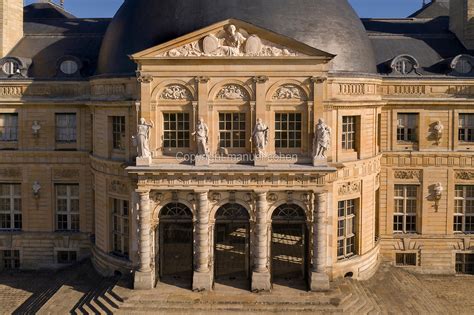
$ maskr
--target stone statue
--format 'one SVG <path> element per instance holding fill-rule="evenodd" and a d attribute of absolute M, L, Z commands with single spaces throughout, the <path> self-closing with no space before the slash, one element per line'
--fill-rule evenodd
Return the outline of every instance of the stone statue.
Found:
<path fill-rule="evenodd" d="M 258 118 L 252 134 L 253 140 L 255 142 L 255 146 L 257 150 L 257 156 L 262 157 L 266 154 L 265 150 L 268 143 L 268 133 L 269 129 L 263 122 L 261 118 Z M 252 142 L 252 139 L 249 140 Z"/>
<path fill-rule="evenodd" d="M 442 194 L 444 190 L 441 183 L 436 183 L 434 186 L 433 191 L 435 200 L 437 200 L 441 199 Z"/>
<path fill-rule="evenodd" d="M 141 158 L 147 158 L 151 157 L 151 153 L 149 148 L 150 130 L 150 129 L 154 127 L 154 123 L 150 121 L 150 124 L 146 123 L 146 122 L 145 118 L 141 118 L 137 129 L 137 145 L 138 157 Z"/>
<path fill-rule="evenodd" d="M 318 123 L 315 128 L 315 132 L 313 142 L 313 152 L 314 158 L 324 159 L 327 158 L 326 152 L 329 148 L 330 144 L 331 130 L 329 126 L 325 122 L 323 119 L 319 119 Z"/>
<path fill-rule="evenodd" d="M 197 148 L 198 150 L 197 155 L 200 156 L 207 156 L 208 154 L 208 127 L 204 122 L 203 118 L 200 118 L 196 126 L 195 131 L 191 135 L 196 136 Z"/>
<path fill-rule="evenodd" d="M 442 121 L 437 121 L 433 127 L 433 135 L 435 138 L 438 145 L 440 141 L 441 140 L 444 128 L 444 127 L 441 122 Z"/>

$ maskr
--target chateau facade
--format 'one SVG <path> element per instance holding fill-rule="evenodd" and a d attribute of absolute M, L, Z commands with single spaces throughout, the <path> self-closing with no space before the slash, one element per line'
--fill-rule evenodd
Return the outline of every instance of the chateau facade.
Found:
<path fill-rule="evenodd" d="M 212 290 L 214 283 L 242 284 L 252 291 L 269 291 L 273 283 L 290 284 L 317 291 L 329 289 L 329 282 L 340 277 L 370 278 L 382 259 L 419 272 L 448 274 L 473 273 L 474 259 L 474 152 L 474 109 L 470 108 L 474 91 L 474 36 L 471 32 L 474 0 L 433 1 L 408 19 L 359 19 L 346 0 L 172 1 L 126 0 L 113 19 L 77 19 L 55 3 L 41 2 L 24 7 L 21 0 L 0 0 L 1 19 L 0 30 L 0 269 L 58 268 L 90 256 L 97 270 L 105 275 L 133 274 L 135 289 L 152 289 L 158 281 L 185 283 L 192 290 Z"/>

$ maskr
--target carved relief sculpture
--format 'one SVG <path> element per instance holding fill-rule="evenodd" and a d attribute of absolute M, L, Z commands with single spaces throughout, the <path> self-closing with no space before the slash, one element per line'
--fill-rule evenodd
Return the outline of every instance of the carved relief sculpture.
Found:
<path fill-rule="evenodd" d="M 301 92 L 300 88 L 294 85 L 286 85 L 277 89 L 277 90 L 273 96 L 273 99 L 282 100 L 289 100 L 293 99 L 300 100 L 304 100 L 305 98 L 304 94 Z"/>
<path fill-rule="evenodd" d="M 197 123 L 196 128 L 192 135 L 196 137 L 197 147 L 197 155 L 200 156 L 207 156 L 208 154 L 208 127 L 204 122 L 203 118 L 200 118 Z"/>
<path fill-rule="evenodd" d="M 145 119 L 146 118 L 142 118 L 141 117 L 139 125 L 138 123 L 138 128 L 136 140 L 137 149 L 139 158 L 150 158 L 151 156 L 151 152 L 149 147 L 150 133 L 150 129 L 154 127 L 154 123 L 153 122 L 147 123 Z"/>
<path fill-rule="evenodd" d="M 255 147 L 257 150 L 257 156 L 260 157 L 264 157 L 266 154 L 266 147 L 268 143 L 268 135 L 269 129 L 263 122 L 261 118 L 258 118 L 252 134 L 252 136 L 254 143 Z M 249 140 L 252 142 L 252 139 Z"/>
<path fill-rule="evenodd" d="M 236 25 L 229 24 L 215 34 L 211 34 L 197 41 L 179 47 L 158 55 L 158 57 L 223 57 L 236 56 L 240 57 L 255 56 L 263 57 L 294 56 L 298 56 L 297 52 L 269 42 L 260 38 L 254 34 L 249 34 L 246 30 L 241 28 L 237 29 Z"/>
<path fill-rule="evenodd" d="M 187 100 L 191 99 L 189 91 L 184 87 L 180 85 L 170 85 L 165 88 L 160 96 L 161 99 L 170 100 Z"/>
<path fill-rule="evenodd" d="M 433 136 L 435 139 L 438 146 L 442 138 L 444 127 L 440 121 L 437 121 L 433 127 Z"/>
<path fill-rule="evenodd" d="M 248 93 L 240 86 L 234 84 L 230 84 L 225 86 L 221 89 L 217 95 L 217 99 L 238 100 L 248 100 Z"/>
<path fill-rule="evenodd" d="M 32 128 L 33 135 L 36 137 L 39 136 L 39 132 L 41 128 L 41 126 L 38 121 L 35 120 L 33 123 Z"/>
<path fill-rule="evenodd" d="M 313 142 L 313 155 L 315 159 L 326 159 L 327 157 L 326 153 L 330 146 L 331 128 L 327 125 L 323 119 L 319 119 L 318 123 L 315 127 L 315 132 Z"/>

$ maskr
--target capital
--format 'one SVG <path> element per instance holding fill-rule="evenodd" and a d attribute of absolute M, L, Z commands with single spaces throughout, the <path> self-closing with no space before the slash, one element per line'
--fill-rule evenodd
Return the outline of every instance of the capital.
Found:
<path fill-rule="evenodd" d="M 137 71 L 136 73 L 137 77 L 137 81 L 140 83 L 151 83 L 153 80 L 153 76 L 149 74 L 143 74 L 141 71 Z"/>
<path fill-rule="evenodd" d="M 270 79 L 266 76 L 262 75 L 258 76 L 255 76 L 252 78 L 253 82 L 262 84 L 263 83 L 267 82 Z"/>
<path fill-rule="evenodd" d="M 311 82 L 316 83 L 323 83 L 328 79 L 325 77 L 312 77 L 310 78 Z"/>
<path fill-rule="evenodd" d="M 207 83 L 210 79 L 209 77 L 205 76 L 198 76 L 194 78 L 195 82 L 200 83 Z"/>

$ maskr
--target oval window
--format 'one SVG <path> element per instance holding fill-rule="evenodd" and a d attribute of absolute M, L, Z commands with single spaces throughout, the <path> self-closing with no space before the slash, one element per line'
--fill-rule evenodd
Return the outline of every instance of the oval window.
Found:
<path fill-rule="evenodd" d="M 60 68 L 61 72 L 65 74 L 70 75 L 75 74 L 78 70 L 79 67 L 78 66 L 77 62 L 73 60 L 66 60 L 62 62 L 61 61 Z"/>
<path fill-rule="evenodd" d="M 18 63 L 13 61 L 7 61 L 7 62 L 3 64 L 2 69 L 3 72 L 8 75 L 13 75 L 19 73 L 19 68 L 20 68 Z"/>

